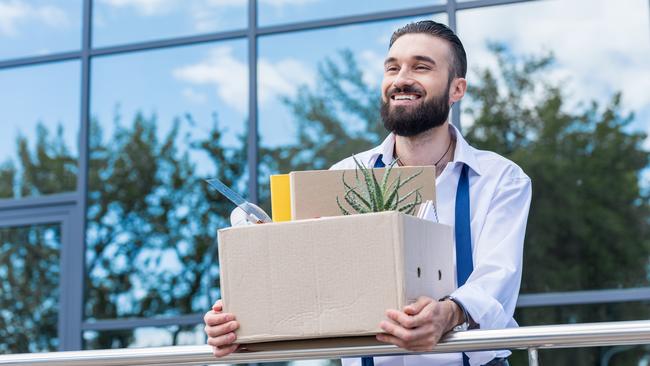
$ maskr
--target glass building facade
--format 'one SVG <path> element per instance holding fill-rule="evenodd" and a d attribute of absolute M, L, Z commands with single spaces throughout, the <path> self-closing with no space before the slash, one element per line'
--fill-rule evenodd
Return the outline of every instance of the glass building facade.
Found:
<path fill-rule="evenodd" d="M 230 205 L 203 185 L 202 178 L 218 176 L 251 200 L 269 208 L 268 174 L 303 169 L 325 169 L 340 159 L 375 145 L 386 135 L 379 122 L 379 86 L 383 72 L 383 60 L 392 31 L 412 20 L 431 19 L 450 25 L 463 41 L 468 55 L 468 96 L 452 110 L 452 120 L 476 146 L 495 150 L 520 164 L 533 178 L 534 192 L 526 247 L 524 275 L 516 319 L 524 325 L 650 318 L 650 221 L 648 157 L 650 122 L 650 3 L 646 0 L 427 0 L 341 2 L 320 0 L 68 0 L 0 0 L 0 213 L 0 353 L 7 353 L 204 343 L 202 315 L 219 296 L 216 230 L 226 226 Z M 606 356 L 630 360 L 650 359 L 648 347 L 563 353 L 549 350 L 568 363 L 590 364 Z"/>

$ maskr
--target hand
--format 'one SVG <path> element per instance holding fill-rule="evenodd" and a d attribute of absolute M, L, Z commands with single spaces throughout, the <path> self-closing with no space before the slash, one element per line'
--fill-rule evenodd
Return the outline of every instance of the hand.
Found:
<path fill-rule="evenodd" d="M 223 357 L 237 350 L 239 345 L 232 343 L 236 340 L 236 336 L 234 332 L 239 327 L 239 323 L 235 320 L 235 316 L 230 313 L 222 313 L 223 305 L 222 300 L 217 300 L 213 306 L 211 311 L 207 312 L 204 317 L 204 321 L 206 325 L 204 329 L 208 337 L 207 343 L 213 347 L 213 353 L 215 357 Z"/>
<path fill-rule="evenodd" d="M 393 344 L 401 348 L 413 351 L 430 351 L 436 346 L 442 336 L 462 321 L 462 311 L 454 302 L 447 300 L 440 302 L 427 297 L 420 297 L 416 302 L 405 307 L 402 311 L 390 309 L 386 311 L 388 320 L 381 321 L 380 326 L 387 334 L 379 334 L 375 337 L 380 341 Z"/>

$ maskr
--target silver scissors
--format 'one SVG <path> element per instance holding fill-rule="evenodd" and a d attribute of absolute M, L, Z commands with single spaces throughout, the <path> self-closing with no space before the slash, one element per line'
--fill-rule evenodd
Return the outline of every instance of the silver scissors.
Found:
<path fill-rule="evenodd" d="M 223 182 L 216 178 L 209 179 L 205 181 L 213 188 L 219 192 L 232 202 L 246 214 L 246 222 L 257 224 L 264 223 L 269 223 L 273 222 L 266 212 L 256 205 L 246 200 L 223 183 Z"/>

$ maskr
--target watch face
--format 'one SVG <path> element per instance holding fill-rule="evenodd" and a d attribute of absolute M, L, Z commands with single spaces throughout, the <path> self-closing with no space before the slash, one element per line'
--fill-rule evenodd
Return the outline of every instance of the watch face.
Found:
<path fill-rule="evenodd" d="M 469 329 L 469 323 L 467 322 L 465 322 L 453 328 L 453 331 L 465 331 Z"/>

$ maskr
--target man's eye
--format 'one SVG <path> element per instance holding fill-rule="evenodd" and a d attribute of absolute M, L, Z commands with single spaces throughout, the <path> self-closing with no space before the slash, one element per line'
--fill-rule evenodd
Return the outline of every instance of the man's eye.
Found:
<path fill-rule="evenodd" d="M 419 65 L 414 69 L 419 70 L 428 70 L 431 69 L 427 66 L 423 65 Z"/>
<path fill-rule="evenodd" d="M 388 72 L 397 71 L 397 67 L 395 66 L 388 66 L 390 67 L 386 67 L 385 71 Z"/>

